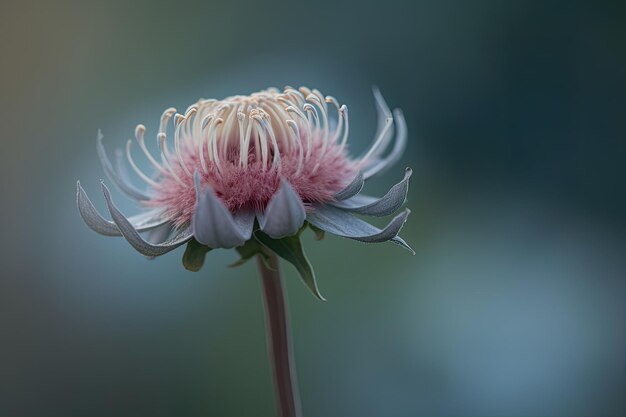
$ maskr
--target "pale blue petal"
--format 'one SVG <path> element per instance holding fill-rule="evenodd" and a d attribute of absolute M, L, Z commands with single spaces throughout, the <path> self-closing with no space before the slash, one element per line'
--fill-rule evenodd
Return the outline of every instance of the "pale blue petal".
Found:
<path fill-rule="evenodd" d="M 196 240 L 200 243 L 212 248 L 232 248 L 243 245 L 251 236 L 254 223 L 254 213 L 246 211 L 239 211 L 236 216 L 232 215 L 209 185 L 203 187 L 200 183 L 199 173 L 195 174 L 196 199 L 196 209 L 192 218 L 192 229 Z"/>
<path fill-rule="evenodd" d="M 265 233 L 274 239 L 278 239 L 296 234 L 304 223 L 306 215 L 304 206 L 299 196 L 290 184 L 282 178 L 279 188 L 266 207 L 264 213 L 258 212 L 256 215 L 259 222 L 260 229 Z"/>
<path fill-rule="evenodd" d="M 180 233 L 172 239 L 160 244 L 153 244 L 148 242 L 141 237 L 138 232 L 121 212 L 117 208 L 112 201 L 108 188 L 102 182 L 102 188 L 109 211 L 113 219 L 119 230 L 126 239 L 137 251 L 146 256 L 153 257 L 162 255 L 173 250 L 187 242 L 193 237 L 190 228 Z"/>
<path fill-rule="evenodd" d="M 391 241 L 405 248 L 413 253 L 414 252 L 403 239 L 397 236 L 405 222 L 410 212 L 408 208 L 394 218 L 385 228 L 380 229 L 338 208 L 330 206 L 318 206 L 314 212 L 307 215 L 307 221 L 322 230 L 340 236 L 368 243 L 376 243 L 380 242 Z"/>
<path fill-rule="evenodd" d="M 359 193 L 362 189 L 364 184 L 364 179 L 363 174 L 360 170 L 353 180 L 342 190 L 335 194 L 334 198 L 338 201 L 344 200 L 349 198 Z"/>
<path fill-rule="evenodd" d="M 379 217 L 389 215 L 394 213 L 404 204 L 408 192 L 409 182 L 412 172 L 411 168 L 406 168 L 405 175 L 402 181 L 396 184 L 382 197 L 377 199 L 367 196 L 362 196 L 358 195 L 346 200 L 341 201 L 331 202 L 332 205 L 348 211 L 364 215 L 375 216 Z"/>
<path fill-rule="evenodd" d="M 159 227 L 153 229 L 148 232 L 146 239 L 149 243 L 155 244 L 159 244 L 165 242 L 168 238 L 172 232 L 171 224 L 166 224 Z"/>
<path fill-rule="evenodd" d="M 146 237 L 146 241 L 152 244 L 159 244 L 165 242 L 169 237 L 172 232 L 171 224 L 167 224 L 156 228 L 149 231 Z M 149 259 L 154 259 L 154 257 L 150 255 Z"/>
<path fill-rule="evenodd" d="M 373 203 L 379 199 L 379 198 L 361 193 L 354 196 L 346 200 L 339 202 L 333 202 L 330 204 L 341 208 L 362 206 Z"/>
<path fill-rule="evenodd" d="M 77 182 L 77 207 L 82 218 L 89 227 L 96 232 L 106 236 L 120 236 L 122 235 L 115 223 L 102 217 L 93 204 L 80 184 L 80 182 Z M 133 227 L 140 232 L 150 230 L 169 223 L 168 219 L 161 216 L 159 211 L 151 211 L 127 218 Z"/>

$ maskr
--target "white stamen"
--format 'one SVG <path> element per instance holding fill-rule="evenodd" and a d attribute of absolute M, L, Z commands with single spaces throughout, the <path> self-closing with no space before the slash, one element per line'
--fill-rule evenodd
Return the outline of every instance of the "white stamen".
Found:
<path fill-rule="evenodd" d="M 223 118 L 215 118 L 211 123 L 209 129 L 208 141 L 209 153 L 210 158 L 214 163 L 219 173 L 221 173 L 221 169 L 219 156 L 217 150 L 217 140 L 216 135 L 217 127 L 223 122 Z"/>
<path fill-rule="evenodd" d="M 339 108 L 340 106 L 338 101 L 335 97 L 331 96 L 326 96 L 325 101 L 328 103 L 332 103 L 335 107 Z"/>
<path fill-rule="evenodd" d="M 247 161 L 248 157 L 247 152 L 247 148 L 244 154 L 244 148 L 246 147 L 245 142 L 246 142 L 244 132 L 244 126 L 246 117 L 242 110 L 244 109 L 240 106 L 237 114 L 239 133 L 239 166 L 246 166 L 245 162 Z"/>
<path fill-rule="evenodd" d="M 291 129 L 291 133 L 294 141 L 298 146 L 298 163 L 296 172 L 296 176 L 300 174 L 303 168 L 304 164 L 304 154 L 303 147 L 301 142 L 300 135 L 297 123 L 292 119 L 285 121 Z"/>
<path fill-rule="evenodd" d="M 165 133 L 166 129 L 167 129 L 167 125 L 172 115 L 176 113 L 176 109 L 172 107 L 167 109 L 163 112 L 163 113 L 160 119 L 160 123 L 158 133 Z"/>
<path fill-rule="evenodd" d="M 286 115 L 284 109 L 278 105 L 275 101 L 268 100 L 264 103 L 267 105 L 267 110 L 270 115 L 273 119 L 274 125 L 278 126 L 279 130 L 279 134 L 278 139 L 280 139 L 280 143 L 284 146 L 284 151 L 288 153 L 291 149 L 292 144 L 288 139 L 288 130 L 285 126 L 284 119 L 281 115 Z"/>
<path fill-rule="evenodd" d="M 160 172 L 167 175 L 167 171 L 156 161 L 145 145 L 144 136 L 146 129 L 144 125 L 138 124 L 135 130 L 135 137 L 141 149 L 144 153 L 149 162 Z"/>
<path fill-rule="evenodd" d="M 285 92 L 288 96 L 292 97 L 296 104 L 296 107 L 301 107 L 305 102 L 304 97 L 299 91 L 289 88 L 291 89 L 286 89 Z"/>
<path fill-rule="evenodd" d="M 208 123 L 213 116 L 214 118 L 214 114 L 210 114 L 205 116 L 204 116 L 201 122 L 201 124 L 200 129 L 203 130 L 205 129 Z"/>
<path fill-rule="evenodd" d="M 156 188 L 158 187 L 158 183 L 153 180 L 146 175 L 138 168 L 133 159 L 131 153 L 132 140 L 128 140 L 126 148 L 126 155 L 129 162 L 131 166 L 138 176 L 148 184 Z"/>
<path fill-rule="evenodd" d="M 180 144 L 180 131 L 184 128 L 185 120 L 184 115 L 182 118 L 178 118 L 175 131 L 174 140 L 174 144 L 175 150 L 179 165 L 183 168 L 183 170 L 188 177 L 193 177 L 190 171 L 184 162 L 184 158 L 181 151 Z"/>
<path fill-rule="evenodd" d="M 307 87 L 305 86 L 301 86 L 299 89 L 300 93 L 305 97 L 309 96 L 311 94 L 311 90 Z"/>
<path fill-rule="evenodd" d="M 320 105 L 321 103 L 324 108 L 324 110 L 327 114 L 328 111 L 328 108 L 324 99 L 324 97 L 322 93 L 318 90 L 316 89 L 312 89 L 312 93 L 318 98 Z"/>
<path fill-rule="evenodd" d="M 314 127 L 313 132 L 317 133 L 318 135 L 321 129 L 320 126 L 320 119 L 317 110 L 314 106 L 309 103 L 305 103 L 303 107 L 303 111 L 312 113 L 312 117 L 314 122 Z"/>
<path fill-rule="evenodd" d="M 161 153 L 161 157 L 163 164 L 167 169 L 175 180 L 181 185 L 186 186 L 186 185 L 176 173 L 172 167 L 169 161 L 169 157 L 170 153 L 167 146 L 165 133 L 158 133 L 157 137 Z"/>
<path fill-rule="evenodd" d="M 344 120 L 344 126 L 345 124 L 343 136 L 340 146 L 342 150 L 345 146 L 348 138 L 349 131 L 348 110 L 347 106 L 343 104 L 339 110 Z"/>
<path fill-rule="evenodd" d="M 262 167 L 263 171 L 267 170 L 266 169 L 268 157 L 268 152 L 267 139 L 264 127 L 263 126 L 263 118 L 259 115 L 255 115 L 251 117 L 259 123 L 256 127 L 261 149 Z"/>
<path fill-rule="evenodd" d="M 195 113 L 198 109 L 199 108 L 198 103 L 195 103 L 191 105 L 185 110 L 185 114 L 186 118 L 191 112 L 194 112 Z"/>
<path fill-rule="evenodd" d="M 302 120 L 304 126 L 306 130 L 307 142 L 307 149 L 306 153 L 305 160 L 309 160 L 312 150 L 312 134 L 310 125 L 308 122 L 308 118 L 301 112 L 297 108 L 290 106 L 285 109 L 289 112 L 292 112 L 299 116 L 300 120 Z"/>
<path fill-rule="evenodd" d="M 323 156 L 324 156 L 328 146 L 328 140 L 321 135 L 320 134 L 321 130 L 320 125 L 320 121 L 318 113 L 315 107 L 309 103 L 306 103 L 303 107 L 304 110 L 312 114 L 312 116 L 315 122 L 315 128 L 316 136 L 321 137 L 322 141 L 322 149 L 319 154 L 316 160 L 316 163 L 312 171 L 313 174 L 318 170 L 322 160 Z"/>
<path fill-rule="evenodd" d="M 280 173 L 281 168 L 280 159 L 280 151 L 273 129 L 269 121 L 267 120 L 263 120 L 263 124 L 264 124 L 266 129 L 269 134 L 272 141 L 274 152 L 272 165 L 272 169 L 276 169 Z"/>
<path fill-rule="evenodd" d="M 174 121 L 175 127 L 178 127 L 182 122 L 185 118 L 185 116 L 179 113 L 176 113 L 174 117 Z"/>
<path fill-rule="evenodd" d="M 323 105 L 318 96 L 312 94 L 307 97 L 307 101 L 312 102 L 316 104 L 320 110 L 322 118 L 322 124 L 324 128 L 323 135 L 323 139 L 326 143 L 328 141 L 329 133 L 329 127 L 327 109 L 325 103 Z"/>
<path fill-rule="evenodd" d="M 224 159 L 228 160 L 228 145 L 232 138 L 233 134 L 232 130 L 232 126 L 236 117 L 236 112 L 233 108 L 230 112 L 226 119 L 226 120 L 221 129 L 222 135 L 222 142 L 221 153 Z"/>
<path fill-rule="evenodd" d="M 252 133 L 252 127 L 253 123 L 249 116 L 247 118 L 247 124 L 246 131 L 244 137 L 244 146 L 240 152 L 243 159 L 244 165 L 242 166 L 247 167 L 248 165 L 248 158 L 250 143 L 252 139 L 251 137 Z M 257 161 L 258 159 L 258 146 L 257 148 Z"/>
<path fill-rule="evenodd" d="M 335 133 L 332 139 L 333 143 L 337 143 L 339 138 L 340 137 L 343 126 L 343 119 L 338 101 L 333 97 L 331 96 L 327 96 L 326 98 L 326 102 L 331 103 L 336 107 L 337 113 L 337 125 L 335 128 Z"/>
<path fill-rule="evenodd" d="M 307 101 L 312 102 L 316 104 L 320 110 L 322 116 L 323 134 L 322 132 L 323 147 L 319 156 L 318 161 L 314 170 L 315 173 L 319 165 L 323 159 L 328 149 L 329 143 L 330 142 L 329 137 L 329 124 L 326 106 L 324 102 L 324 106 L 317 95 L 312 94 L 307 97 Z"/>
<path fill-rule="evenodd" d="M 197 133 L 200 135 L 200 139 L 198 141 L 198 147 L 199 157 L 201 165 L 203 172 L 208 173 L 208 168 L 206 163 L 204 147 L 205 142 L 208 140 L 208 131 L 206 136 L 204 134 L 205 128 L 214 116 L 212 115 L 208 115 L 202 119 L 201 124 L 201 130 Z"/>
<path fill-rule="evenodd" d="M 183 132 L 183 138 L 185 139 L 185 143 L 187 144 L 192 141 L 192 120 L 196 117 L 198 110 L 198 105 L 193 105 L 188 108 L 185 114 L 185 120 L 183 121 L 184 125 Z"/>

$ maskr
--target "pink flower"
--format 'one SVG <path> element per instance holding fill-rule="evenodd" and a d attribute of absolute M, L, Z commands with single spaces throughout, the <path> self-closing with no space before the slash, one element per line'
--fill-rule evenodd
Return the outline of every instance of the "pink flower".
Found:
<path fill-rule="evenodd" d="M 411 250 L 398 234 L 409 213 L 406 208 L 381 230 L 353 215 L 387 216 L 397 211 L 405 202 L 411 170 L 407 168 L 403 179 L 380 199 L 359 193 L 365 180 L 384 171 L 400 159 L 406 144 L 406 124 L 399 108 L 392 114 L 378 90 L 374 90 L 378 112 L 378 132 L 369 150 L 360 158 L 351 158 L 346 151 L 349 128 L 347 107 L 314 89 L 286 87 L 283 92 L 273 88 L 246 96 L 234 96 L 221 100 L 199 100 L 180 115 L 172 107 L 163 113 L 156 136 L 159 154 L 150 153 L 144 141 L 145 127 L 140 124 L 135 131 L 136 142 L 154 170 L 151 174 L 140 171 L 132 156 L 132 141 L 128 141 L 126 149 L 127 162 L 145 185 L 139 188 L 131 183 L 120 151 L 114 168 L 102 145 L 102 134 L 98 135 L 98 152 L 106 174 L 120 190 L 138 202 L 145 212 L 126 218 L 116 207 L 106 186 L 101 184 L 112 221 L 107 220 L 98 213 L 81 186 L 77 183 L 77 200 L 80 214 L 89 227 L 103 235 L 124 236 L 137 251 L 151 257 L 162 255 L 193 239 L 209 248 L 239 248 L 259 233 L 274 240 L 294 236 L 307 223 L 322 231 L 365 242 L 391 241 Z M 140 232 L 149 232 L 146 241 Z M 168 133 L 170 123 L 174 129 Z"/>

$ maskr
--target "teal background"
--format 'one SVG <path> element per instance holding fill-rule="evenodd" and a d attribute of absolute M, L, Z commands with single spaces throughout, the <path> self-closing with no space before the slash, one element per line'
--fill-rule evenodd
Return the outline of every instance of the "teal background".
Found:
<path fill-rule="evenodd" d="M 254 264 L 228 269 L 236 254 L 215 250 L 200 273 L 186 272 L 181 265 L 182 249 L 148 262 L 122 240 L 97 236 L 82 223 L 75 207 L 75 183 L 78 178 L 100 209 L 99 179 L 104 177 L 95 150 L 96 130 L 102 128 L 108 150 L 123 146 L 140 122 L 154 133 L 162 110 L 171 105 L 181 110 L 199 98 L 244 94 L 270 86 L 306 85 L 335 96 L 350 108 L 351 151 L 357 156 L 374 136 L 375 116 L 371 85 L 378 85 L 391 106 L 403 108 L 409 126 L 409 145 L 401 164 L 366 186 L 369 193 L 380 194 L 401 178 L 406 165 L 414 169 L 408 204 L 412 213 L 402 235 L 418 252 L 414 257 L 392 244 L 370 246 L 330 236 L 320 243 L 307 236 L 304 245 L 315 267 L 326 304 L 311 297 L 290 267 L 284 267 L 291 307 L 294 343 L 305 417 L 452 416 L 536 417 L 619 416 L 626 414 L 625 208 L 625 43 L 624 6 L 618 2 L 461 1 L 173 2 L 5 1 L 0 2 L 0 216 L 3 234 L 0 253 L 0 416 L 275 416 L 274 400 L 265 348 L 262 301 Z M 113 196 L 127 213 L 134 213 L 133 204 L 117 193 Z"/>

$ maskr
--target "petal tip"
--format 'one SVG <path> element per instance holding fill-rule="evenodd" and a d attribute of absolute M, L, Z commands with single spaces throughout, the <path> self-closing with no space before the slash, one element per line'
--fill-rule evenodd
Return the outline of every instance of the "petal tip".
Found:
<path fill-rule="evenodd" d="M 243 245 L 246 241 L 250 239 L 254 223 L 254 216 L 244 212 L 235 213 L 234 217 L 209 185 L 201 186 L 197 178 L 196 185 L 196 209 L 193 215 L 191 223 L 191 228 L 196 240 L 200 243 L 211 248 L 225 248 L 229 249 Z"/>
<path fill-rule="evenodd" d="M 302 227 L 306 218 L 306 212 L 301 198 L 286 179 L 281 178 L 279 187 L 265 209 L 264 213 L 257 213 L 260 228 L 271 237 L 277 239 L 293 235 Z"/>

